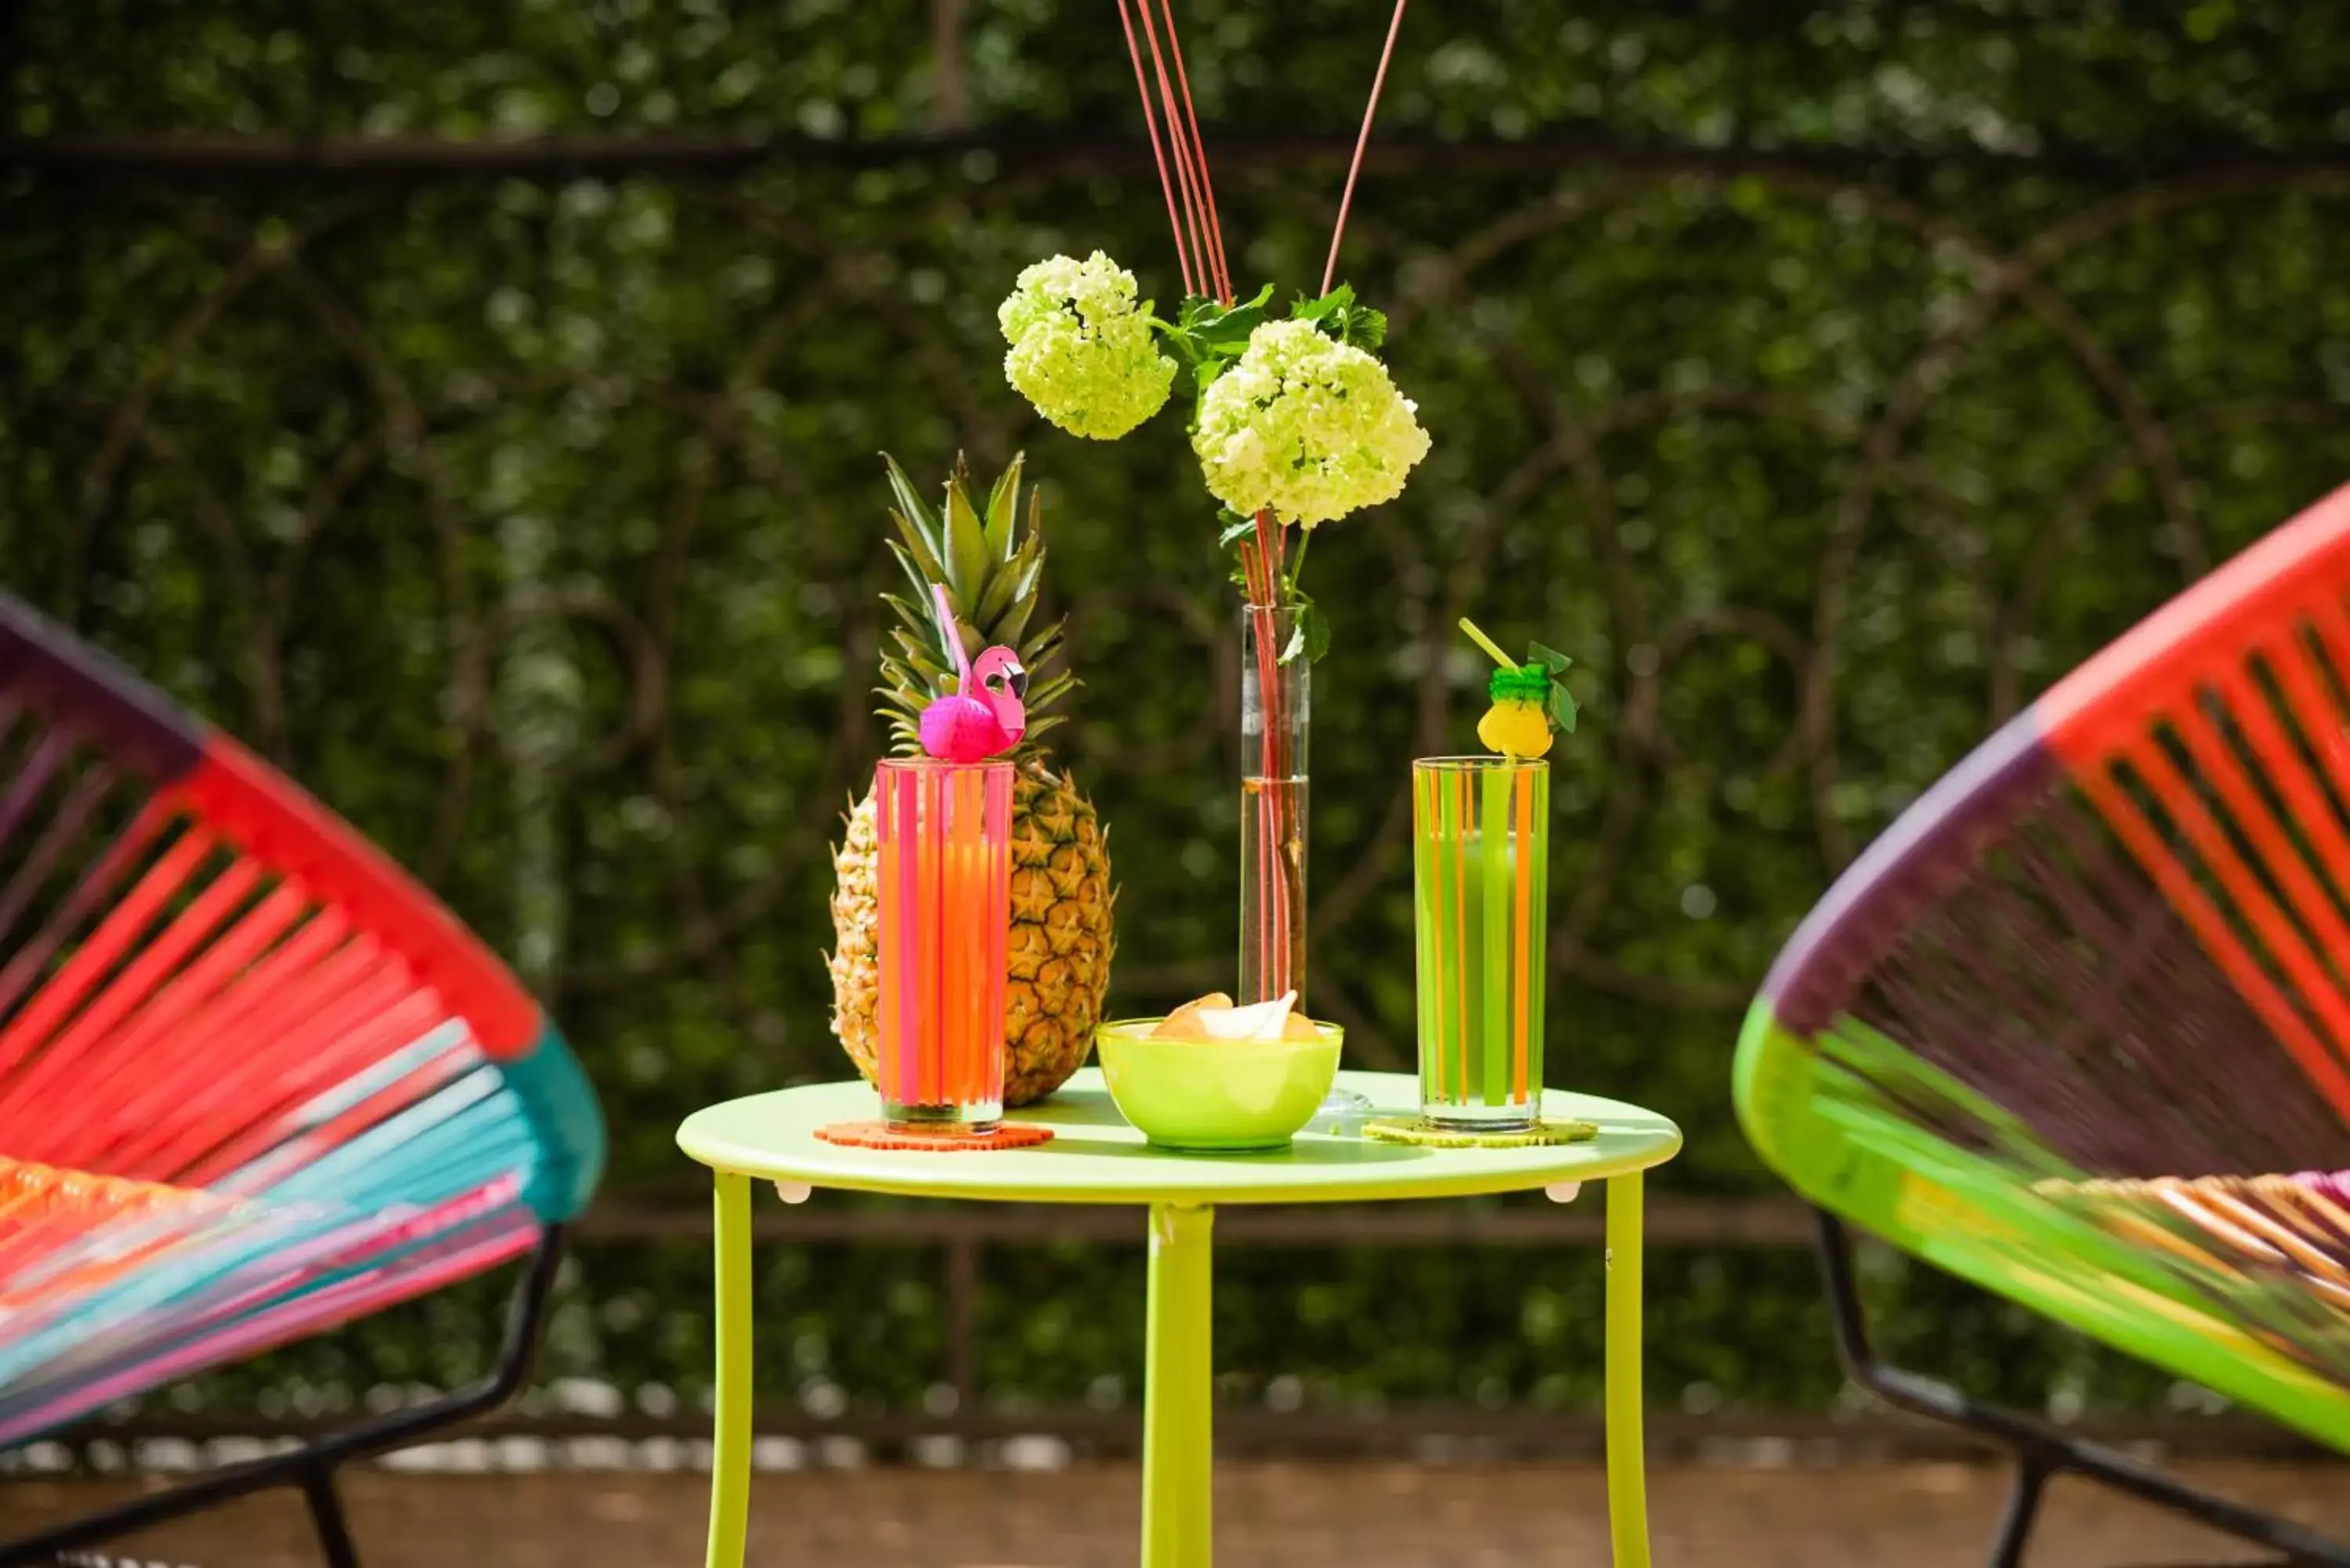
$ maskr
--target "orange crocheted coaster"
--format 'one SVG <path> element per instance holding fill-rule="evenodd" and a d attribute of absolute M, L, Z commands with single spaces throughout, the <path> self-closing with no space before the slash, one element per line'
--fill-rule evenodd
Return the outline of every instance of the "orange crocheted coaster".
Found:
<path fill-rule="evenodd" d="M 847 1147 L 943 1152 L 986 1151 L 1035 1146 L 1051 1140 L 1055 1134 L 1050 1128 L 1031 1124 L 1003 1123 L 988 1133 L 910 1131 L 879 1120 L 830 1125 L 816 1129 L 815 1136 L 822 1141 Z"/>

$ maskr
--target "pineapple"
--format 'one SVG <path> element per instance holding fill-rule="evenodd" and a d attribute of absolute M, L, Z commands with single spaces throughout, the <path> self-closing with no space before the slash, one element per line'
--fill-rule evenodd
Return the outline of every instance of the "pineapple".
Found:
<path fill-rule="evenodd" d="M 1048 1096 L 1083 1064 L 1102 1011 L 1115 945 L 1107 839 L 1092 804 L 1054 768 L 1037 741 L 1065 717 L 1056 711 L 1076 683 L 1065 667 L 1035 677 L 1025 696 L 1026 733 L 1010 756 L 1015 764 L 1005 1039 L 1004 1103 L 1017 1106 Z M 1040 671 L 1061 649 L 1061 624 L 1030 630 L 1045 556 L 1040 499 L 1032 493 L 1024 527 L 1019 506 L 1023 460 L 1016 456 L 991 492 L 983 516 L 971 505 L 968 471 L 959 458 L 940 514 L 924 504 L 895 461 L 886 457 L 899 537 L 890 544 L 910 581 L 911 594 L 883 596 L 897 621 L 881 661 L 879 715 L 888 721 L 896 754 L 917 755 L 919 713 L 950 682 L 954 663 L 929 607 L 929 584 L 943 582 L 971 657 L 993 643 L 1014 647 L 1028 670 Z M 878 1002 L 875 812 L 870 788 L 848 814 L 846 836 L 835 853 L 836 886 L 831 903 L 837 945 L 827 960 L 834 988 L 833 1030 L 868 1082 L 874 1078 Z"/>

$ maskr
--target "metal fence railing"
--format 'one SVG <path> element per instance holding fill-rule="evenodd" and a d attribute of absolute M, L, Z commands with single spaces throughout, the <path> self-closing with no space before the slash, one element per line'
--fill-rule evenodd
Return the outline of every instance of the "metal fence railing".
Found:
<path fill-rule="evenodd" d="M 936 1414 L 847 1407 L 829 1415 L 786 1403 L 763 1407 L 754 1417 L 762 1462 L 771 1468 L 910 1458 L 935 1465 L 1021 1454 L 1024 1462 L 1132 1458 L 1140 1441 L 1140 1411 L 1069 1406 L 999 1408 L 981 1385 L 978 1293 L 989 1252 L 1023 1248 L 1139 1246 L 1148 1236 L 1141 1210 L 1127 1207 L 923 1204 L 779 1207 L 770 1202 L 754 1212 L 754 1242 L 764 1247 L 884 1247 L 937 1254 L 945 1332 L 940 1381 L 955 1397 Z M 1231 1454 L 1325 1459 L 1403 1459 L 1430 1463 L 1597 1459 L 1605 1445 L 1598 1414 L 1439 1403 L 1361 1413 L 1232 1407 L 1217 1413 L 1219 1448 Z M 1569 1205 L 1497 1207 L 1473 1203 L 1230 1209 L 1218 1217 L 1220 1248 L 1451 1248 L 1542 1250 L 1600 1245 L 1605 1229 L 1596 1194 Z M 706 1412 L 570 1409 L 540 1393 L 400 1462 L 427 1469 L 696 1468 L 707 1460 Z M 1834 1413 L 1651 1410 L 1648 1442 L 1659 1458 L 1695 1462 L 1800 1465 L 1981 1457 L 1963 1434 L 1876 1408 Z M 325 1417 L 145 1413 L 93 1424 L 9 1457 L 0 1468 L 24 1471 L 170 1470 L 237 1459 L 332 1426 Z M 2251 1416 L 2140 1413 L 2088 1415 L 2070 1426 L 2082 1436 L 2144 1453 L 2213 1459 L 2300 1459 L 2320 1452 L 2301 1438 Z M 1809 1210 L 1789 1199 L 1661 1199 L 1647 1212 L 1647 1242 L 1655 1251 L 1807 1248 L 1814 1236 Z M 590 1211 L 577 1231 L 582 1245 L 706 1241 L 710 1214 L 680 1203 L 608 1202 Z"/>

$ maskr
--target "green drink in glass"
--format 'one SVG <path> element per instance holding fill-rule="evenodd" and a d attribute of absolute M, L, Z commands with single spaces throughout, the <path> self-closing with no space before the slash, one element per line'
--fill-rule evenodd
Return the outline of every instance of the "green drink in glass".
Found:
<path fill-rule="evenodd" d="M 1419 1076 L 1423 1115 L 1441 1126 L 1497 1132 L 1526 1129 L 1539 1120 L 1544 1076 L 1544 1008 L 1546 969 L 1549 772 L 1546 761 L 1504 755 L 1426 758 L 1412 764 Z"/>

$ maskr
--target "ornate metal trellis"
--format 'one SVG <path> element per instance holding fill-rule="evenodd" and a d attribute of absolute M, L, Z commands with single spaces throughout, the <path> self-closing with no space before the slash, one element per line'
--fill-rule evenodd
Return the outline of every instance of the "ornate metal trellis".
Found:
<path fill-rule="evenodd" d="M 818 981 L 828 818 L 879 739 L 865 698 L 879 622 L 877 448 L 935 468 L 960 444 L 988 461 L 1024 444 L 1054 493 L 1055 595 L 1088 684 L 1066 753 L 1118 831 L 1123 999 L 1138 1006 L 1214 982 L 1224 953 L 1225 593 L 1180 448 L 1081 449 L 1031 425 L 1001 386 L 987 307 L 1028 254 L 1100 244 L 1150 274 L 1156 254 L 1139 143 L 950 133 L 879 146 L 797 138 L 471 143 L 56 138 L 0 148 L 17 362 L 0 371 L 0 543 L 11 583 L 286 760 L 517 953 L 627 1108 L 619 1182 L 658 1188 L 676 1115 L 722 1093 L 835 1069 Z M 1440 452 L 1407 499 L 1315 552 L 1339 649 L 1319 684 L 1315 992 L 1368 1065 L 1409 1055 L 1404 778 L 1397 759 L 1449 747 L 1474 714 L 1473 678 L 1445 648 L 1454 617 L 1572 630 L 1588 723 L 1560 767 L 1561 855 L 1552 981 L 1570 1024 L 1561 1071 L 1686 1110 L 1700 1179 L 1743 1176 L 1720 1084 L 1732 1018 L 1785 925 L 1879 821 L 1993 721 L 2149 604 L 2330 483 L 2350 457 L 2343 369 L 2314 255 L 2342 229 L 2342 160 L 2217 150 L 2173 159 L 1415 140 L 1383 140 L 1352 232 Z M 1212 139 L 1257 270 L 1302 280 L 1314 268 L 1341 139 Z"/>

